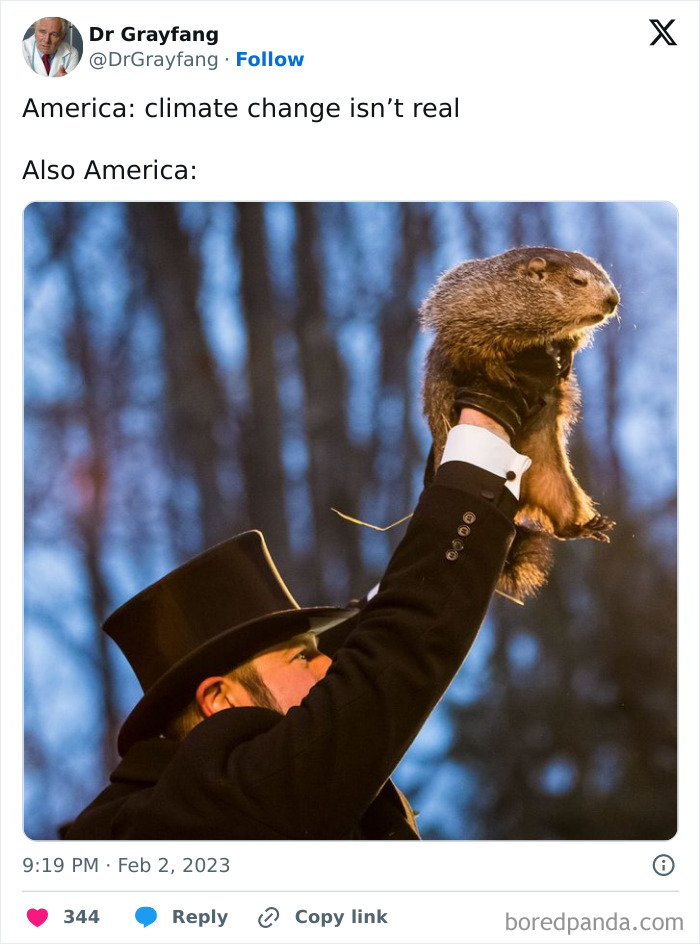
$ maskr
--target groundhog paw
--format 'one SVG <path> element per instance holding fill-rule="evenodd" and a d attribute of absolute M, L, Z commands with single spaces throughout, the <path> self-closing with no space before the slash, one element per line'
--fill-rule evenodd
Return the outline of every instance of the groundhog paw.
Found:
<path fill-rule="evenodd" d="M 604 543 L 609 543 L 610 538 L 607 532 L 612 530 L 615 526 L 616 522 L 602 515 L 597 515 L 586 524 L 586 535 Z"/>
<path fill-rule="evenodd" d="M 609 543 L 610 538 L 607 532 L 613 529 L 616 523 L 603 515 L 597 514 L 580 527 L 579 537 L 589 537 L 604 543 Z"/>
<path fill-rule="evenodd" d="M 581 524 L 570 524 L 563 528 L 557 528 L 555 532 L 555 536 L 563 540 L 589 537 L 604 543 L 609 543 L 609 537 L 606 532 L 614 528 L 615 522 L 602 515 L 596 515 L 587 521 Z"/>

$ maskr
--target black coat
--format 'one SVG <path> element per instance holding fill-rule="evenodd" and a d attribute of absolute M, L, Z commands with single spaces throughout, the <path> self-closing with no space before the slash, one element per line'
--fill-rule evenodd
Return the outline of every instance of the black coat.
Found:
<path fill-rule="evenodd" d="M 364 607 L 357 624 L 326 675 L 300 704 L 283 716 L 263 708 L 236 708 L 218 713 L 202 722 L 180 744 L 160 738 L 135 744 L 111 777 L 112 783 L 77 819 L 65 834 L 68 839 L 302 839 L 417 838 L 408 807 L 388 779 L 459 668 L 482 621 L 514 533 L 512 518 L 517 503 L 501 479 L 465 463 L 451 461 L 440 468 L 433 484 L 424 490 L 405 536 L 393 556 L 376 596 Z"/>

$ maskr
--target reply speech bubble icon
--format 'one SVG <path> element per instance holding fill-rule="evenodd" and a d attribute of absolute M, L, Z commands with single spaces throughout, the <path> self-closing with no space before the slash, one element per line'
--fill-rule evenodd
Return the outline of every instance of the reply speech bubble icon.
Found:
<path fill-rule="evenodd" d="M 155 922 L 157 918 L 157 913 L 155 909 L 151 907 L 140 907 L 135 913 L 135 918 L 138 923 L 142 924 L 144 928 Z"/>

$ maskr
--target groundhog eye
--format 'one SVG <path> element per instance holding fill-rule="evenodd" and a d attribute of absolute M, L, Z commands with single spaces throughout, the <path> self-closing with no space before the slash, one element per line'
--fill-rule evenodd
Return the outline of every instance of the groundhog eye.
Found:
<path fill-rule="evenodd" d="M 578 286 L 585 286 L 588 284 L 588 280 L 584 278 L 578 277 L 571 277 L 571 281 Z"/>

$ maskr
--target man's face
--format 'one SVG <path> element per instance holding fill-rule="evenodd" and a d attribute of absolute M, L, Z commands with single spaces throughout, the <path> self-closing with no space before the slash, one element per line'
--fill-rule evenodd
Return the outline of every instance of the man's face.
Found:
<path fill-rule="evenodd" d="M 42 55 L 53 55 L 62 41 L 64 37 L 61 20 L 58 18 L 45 18 L 38 21 L 35 28 L 35 36 L 37 45 Z"/>
<path fill-rule="evenodd" d="M 331 663 L 331 659 L 319 651 L 315 635 L 311 633 L 305 633 L 263 652 L 251 661 L 269 692 L 273 696 L 277 709 L 284 714 L 292 707 L 297 706 L 317 682 L 324 677 Z"/>

